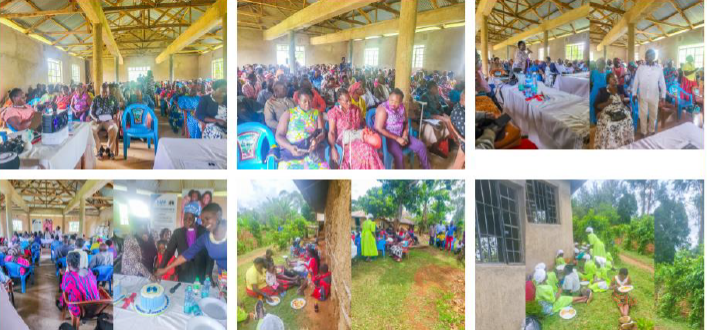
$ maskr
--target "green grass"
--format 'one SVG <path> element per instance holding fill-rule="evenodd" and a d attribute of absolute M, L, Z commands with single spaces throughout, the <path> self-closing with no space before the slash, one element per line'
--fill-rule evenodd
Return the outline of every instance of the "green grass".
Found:
<path fill-rule="evenodd" d="M 401 262 L 397 262 L 389 257 L 380 257 L 370 262 L 360 260 L 355 262 L 352 267 L 352 326 L 353 330 L 362 329 L 415 329 L 419 328 L 440 329 L 451 329 L 456 324 L 464 325 L 464 315 L 456 312 L 452 307 L 451 302 L 454 293 L 444 292 L 438 288 L 433 288 L 423 297 L 417 296 L 418 288 L 415 282 L 415 275 L 420 269 L 430 266 L 444 266 L 458 268 L 463 274 L 464 268 L 451 254 L 428 248 L 411 250 L 410 255 Z"/>
<path fill-rule="evenodd" d="M 629 257 L 637 260 L 644 264 L 652 266 L 654 266 L 654 258 L 651 256 L 644 255 L 633 251 L 620 249 L 618 253 L 626 255 Z"/>
<path fill-rule="evenodd" d="M 618 319 L 620 315 L 618 308 L 611 297 L 611 290 L 606 292 L 594 293 L 594 298 L 590 304 L 581 303 L 572 305 L 577 311 L 577 316 L 570 320 L 561 319 L 557 313 L 553 315 L 545 317 L 542 322 L 543 329 L 616 329 L 618 325 Z M 622 263 L 615 258 L 616 263 L 615 268 L 627 268 L 632 279 L 632 282 L 635 288 L 630 294 L 637 300 L 637 305 L 631 309 L 629 315 L 634 319 L 648 319 L 655 320 L 657 313 L 654 301 L 654 276 L 649 272 L 637 267 Z M 609 274 L 613 277 L 617 272 L 612 272 Z"/>
<path fill-rule="evenodd" d="M 295 289 L 290 289 L 284 298 L 281 298 L 281 303 L 274 307 L 266 304 L 265 307 L 268 313 L 274 314 L 281 318 L 287 329 L 299 329 L 304 322 L 305 317 L 304 310 L 294 310 L 289 305 L 291 300 L 298 297 Z M 237 278 L 237 284 L 238 303 L 245 303 L 247 313 L 252 313 L 257 299 L 247 296 L 245 289 L 245 274 L 249 268 L 253 265 L 253 261 L 238 265 Z M 257 322 L 251 320 L 248 324 L 238 324 L 238 329 L 256 330 Z M 285 252 L 275 252 L 274 260 L 277 265 L 284 263 L 283 255 L 287 254 L 286 250 Z M 257 254 L 257 256 L 264 256 L 264 249 L 257 249 L 238 258 L 247 258 Z"/>

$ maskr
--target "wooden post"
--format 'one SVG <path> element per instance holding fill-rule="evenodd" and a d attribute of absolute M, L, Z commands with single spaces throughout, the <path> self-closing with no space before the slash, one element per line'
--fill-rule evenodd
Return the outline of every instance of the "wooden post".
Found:
<path fill-rule="evenodd" d="M 510 60 L 510 46 L 506 46 L 506 60 Z"/>
<path fill-rule="evenodd" d="M 482 57 L 481 55 L 482 61 L 482 71 L 484 75 L 488 74 L 489 65 L 488 46 L 488 16 L 482 16 L 481 29 L 481 36 L 480 34 L 481 41 Z"/>
<path fill-rule="evenodd" d="M 295 51 L 296 47 L 295 42 L 295 32 L 293 31 L 289 31 L 289 58 L 290 74 L 296 75 L 296 60 Z"/>
<path fill-rule="evenodd" d="M 606 64 L 607 56 L 607 48 L 605 45 L 603 48 L 603 55 L 604 61 Z"/>
<path fill-rule="evenodd" d="M 173 82 L 174 80 L 174 58 L 173 60 L 174 55 L 172 54 L 170 54 L 169 59 L 169 78 L 170 82 Z"/>
<path fill-rule="evenodd" d="M 549 51 L 549 34 L 547 30 L 542 34 L 544 35 L 543 38 L 544 42 L 543 43 L 544 51 L 544 55 L 546 58 L 550 56 Z M 544 61 L 546 59 L 542 59 L 538 58 L 538 60 Z"/>
<path fill-rule="evenodd" d="M 584 48 L 584 54 L 583 59 L 586 63 L 584 64 L 587 64 L 590 59 L 590 49 L 591 45 L 590 34 L 591 33 L 587 32 L 586 44 Z"/>
<path fill-rule="evenodd" d="M 628 54 L 627 58 L 629 62 L 631 61 L 635 61 L 635 23 L 629 23 L 628 26 L 628 41 L 627 48 Z"/>
<path fill-rule="evenodd" d="M 85 218 L 86 204 L 86 200 L 85 198 L 81 198 L 79 206 L 79 237 L 84 234 Z"/>
<path fill-rule="evenodd" d="M 94 95 L 100 95 L 101 90 L 101 86 L 103 82 L 103 45 L 102 24 L 93 24 L 93 69 Z"/>
<path fill-rule="evenodd" d="M 412 67 L 412 62 L 414 43 L 415 32 L 417 23 L 417 16 L 418 0 L 406 0 L 401 3 L 399 22 L 399 32 L 396 50 L 396 55 L 395 68 L 396 72 L 395 87 L 403 91 L 405 95 L 404 104 L 408 110 L 410 110 L 411 102 L 410 88 Z"/>
<path fill-rule="evenodd" d="M 119 77 L 119 60 L 118 58 L 114 58 L 115 66 L 115 82 L 118 83 L 120 82 Z"/>
<path fill-rule="evenodd" d="M 227 79 L 227 72 L 228 74 L 227 65 L 228 60 L 227 53 L 227 15 L 225 12 L 222 18 L 222 38 L 223 48 L 222 46 L 223 54 L 223 79 Z"/>
<path fill-rule="evenodd" d="M 5 237 L 9 239 L 12 234 L 13 234 L 11 230 L 11 223 L 12 211 L 11 213 L 12 206 L 12 202 L 9 195 L 5 194 L 6 205 L 5 216 L 5 224 L 6 232 Z"/>
<path fill-rule="evenodd" d="M 348 51 L 348 57 L 352 67 L 354 66 L 353 59 L 353 52 L 354 40 L 349 40 Z"/>

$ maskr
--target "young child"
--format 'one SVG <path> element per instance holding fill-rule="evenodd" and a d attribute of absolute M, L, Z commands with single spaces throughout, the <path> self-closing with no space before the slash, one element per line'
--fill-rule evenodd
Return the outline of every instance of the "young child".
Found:
<path fill-rule="evenodd" d="M 324 264 L 320 267 L 319 274 L 314 277 L 312 281 L 314 286 L 314 290 L 311 296 L 318 300 L 323 301 L 327 299 L 329 295 L 332 281 L 331 274 L 328 269 L 328 264 Z"/>
<path fill-rule="evenodd" d="M 280 284 L 277 278 L 277 272 L 274 263 L 269 263 L 266 261 L 267 266 L 266 273 L 266 281 L 267 285 L 277 291 L 275 292 L 281 293 L 285 291 L 286 291 L 286 287 L 281 285 Z"/>
<path fill-rule="evenodd" d="M 626 268 L 621 268 L 618 275 L 613 278 L 611 284 L 610 288 L 613 289 L 612 298 L 616 303 L 622 316 L 628 316 L 630 308 L 636 305 L 636 300 L 627 293 L 623 293 L 618 290 L 622 286 L 628 286 L 632 284 L 631 279 Z"/>
<path fill-rule="evenodd" d="M 157 244 L 158 248 L 155 270 L 158 266 L 162 264 L 164 253 L 166 250 L 167 245 L 167 241 L 161 240 L 159 240 Z M 163 280 L 174 280 L 175 269 L 171 269 L 171 270 L 164 274 L 161 278 Z M 168 265 L 174 262 L 174 256 L 169 260 Z"/>

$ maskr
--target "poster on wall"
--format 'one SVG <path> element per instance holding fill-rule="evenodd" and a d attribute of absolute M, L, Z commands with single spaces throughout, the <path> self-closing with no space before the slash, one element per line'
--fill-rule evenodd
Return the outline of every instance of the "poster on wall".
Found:
<path fill-rule="evenodd" d="M 159 231 L 164 228 L 167 228 L 173 231 L 177 226 L 177 194 L 153 194 L 152 197 L 151 209 L 152 219 L 152 229 Z"/>
<path fill-rule="evenodd" d="M 54 228 L 53 225 L 53 220 L 51 219 L 45 219 L 44 222 L 43 227 L 43 231 L 45 231 L 52 232 Z"/>
<path fill-rule="evenodd" d="M 43 228 L 42 227 L 42 220 L 40 219 L 32 219 L 31 231 L 34 232 L 41 232 Z"/>
<path fill-rule="evenodd" d="M 198 206 L 199 211 L 200 210 L 207 205 L 213 201 L 213 189 L 185 189 L 182 193 L 182 212 L 180 215 L 180 222 L 183 226 L 183 214 L 186 206 L 190 204 L 193 206 Z M 201 224 L 201 219 L 197 218 L 197 223 Z"/>

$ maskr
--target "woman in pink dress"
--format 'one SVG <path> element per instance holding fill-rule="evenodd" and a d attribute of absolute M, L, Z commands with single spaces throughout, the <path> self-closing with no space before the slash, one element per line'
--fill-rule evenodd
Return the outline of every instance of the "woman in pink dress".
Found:
<path fill-rule="evenodd" d="M 338 92 L 337 97 L 338 103 L 328 112 L 329 130 L 328 139 L 330 147 L 332 161 L 338 164 L 340 169 L 383 169 L 384 166 L 375 149 L 369 144 L 360 139 L 355 140 L 349 144 L 343 145 L 343 140 L 344 132 L 348 130 L 357 130 L 361 129 L 362 125 L 361 109 L 351 103 L 351 98 L 347 90 L 342 89 Z M 340 158 L 336 145 L 343 146 L 344 154 L 340 164 Z"/>

